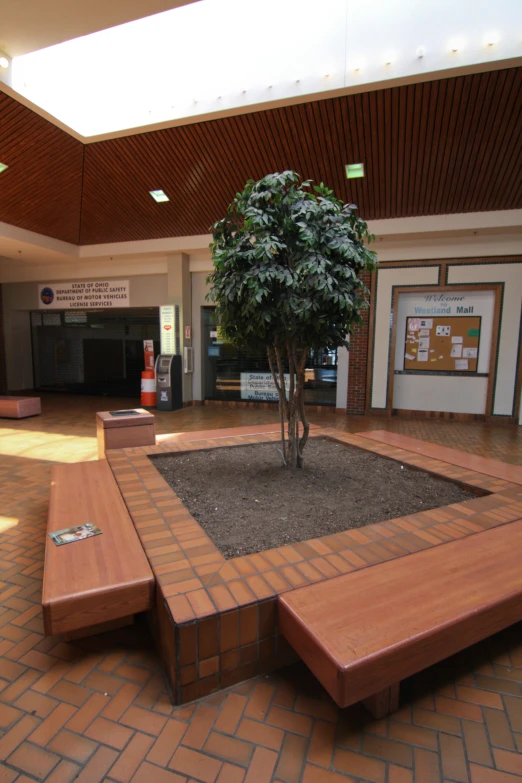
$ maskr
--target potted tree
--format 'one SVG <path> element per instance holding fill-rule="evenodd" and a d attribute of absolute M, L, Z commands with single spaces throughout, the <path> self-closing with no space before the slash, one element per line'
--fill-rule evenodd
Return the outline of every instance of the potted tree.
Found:
<path fill-rule="evenodd" d="M 367 289 L 360 277 L 362 272 L 374 269 L 377 255 L 366 246 L 372 239 L 366 223 L 356 215 L 356 206 L 342 203 L 324 184 L 313 186 L 311 180 L 302 181 L 295 171 L 269 174 L 257 182 L 248 181 L 241 193 L 237 193 L 225 217 L 213 226 L 212 250 L 214 270 L 208 279 L 211 287 L 207 299 L 215 301 L 218 320 L 228 340 L 241 347 L 266 351 L 273 380 L 278 393 L 281 424 L 281 458 L 286 467 L 302 467 L 304 449 L 310 432 L 304 402 L 305 366 L 310 349 L 335 348 L 346 344 L 346 336 L 361 323 L 361 311 L 367 307 Z M 300 436 L 299 421 L 303 428 Z"/>

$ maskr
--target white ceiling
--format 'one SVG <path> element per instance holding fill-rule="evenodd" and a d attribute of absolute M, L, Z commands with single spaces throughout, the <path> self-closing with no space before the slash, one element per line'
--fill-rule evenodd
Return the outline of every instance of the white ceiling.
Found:
<path fill-rule="evenodd" d="M 0 50 L 12 57 L 16 57 L 72 39 L 194 2 L 194 0 L 136 0 L 67 0 L 2 0 L 1 5 L 0 36 Z"/>
<path fill-rule="evenodd" d="M 314 0 L 203 0 L 105 29 L 15 58 L 0 77 L 20 96 L 40 108 L 83 140 L 94 141 L 104 137 L 189 121 L 334 94 L 363 91 L 383 86 L 513 65 L 522 61 L 522 3 L 518 0 L 378 0 L 326 0 L 321 4 Z M 58 14 L 61 7 L 72 6 L 76 12 L 68 14 L 74 34 L 116 22 L 123 9 L 140 14 L 136 0 L 97 0 L 85 3 L 79 21 L 74 18 L 80 6 L 79 0 L 39 0 Z M 16 10 L 13 30 L 38 32 L 38 20 L 49 39 L 53 22 L 39 10 L 29 22 Z M 153 0 L 146 5 L 148 14 L 177 1 Z M 56 21 L 60 37 L 67 35 L 65 20 Z M 23 0 L 6 0 L 11 9 L 25 4 Z M 368 37 L 368 20 L 372 19 L 371 41 Z M 38 0 L 25 0 L 30 6 Z"/>

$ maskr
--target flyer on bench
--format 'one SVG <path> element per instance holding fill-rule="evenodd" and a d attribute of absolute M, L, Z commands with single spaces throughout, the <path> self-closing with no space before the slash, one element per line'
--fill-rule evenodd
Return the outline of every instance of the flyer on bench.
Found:
<path fill-rule="evenodd" d="M 93 523 L 85 523 L 85 524 L 68 528 L 58 531 L 49 533 L 49 536 L 54 542 L 58 546 L 81 540 L 101 534 L 103 532 Z"/>

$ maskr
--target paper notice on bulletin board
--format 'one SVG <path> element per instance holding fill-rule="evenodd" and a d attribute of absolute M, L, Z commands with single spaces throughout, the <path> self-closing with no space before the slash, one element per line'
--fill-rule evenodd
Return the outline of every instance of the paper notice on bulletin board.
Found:
<path fill-rule="evenodd" d="M 467 359 L 459 359 L 455 360 L 455 370 L 460 371 L 464 371 L 469 369 L 469 364 Z"/>
<path fill-rule="evenodd" d="M 451 354 L 450 354 L 452 358 L 461 358 L 462 356 L 463 347 L 461 343 L 455 343 L 457 344 L 453 344 L 451 350 Z"/>

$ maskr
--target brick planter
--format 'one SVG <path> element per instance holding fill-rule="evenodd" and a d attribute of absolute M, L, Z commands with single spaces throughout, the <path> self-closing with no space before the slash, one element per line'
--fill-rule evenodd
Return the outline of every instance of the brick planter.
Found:
<path fill-rule="evenodd" d="M 521 518 L 522 514 L 522 468 L 510 481 L 435 458 L 356 435 L 342 434 L 335 430 L 315 429 L 311 437 L 327 437 L 416 467 L 453 480 L 477 492 L 481 497 L 449 506 L 255 554 L 226 560 L 156 469 L 148 455 L 276 441 L 279 433 L 269 431 L 272 426 L 185 434 L 170 437 L 159 446 L 132 448 L 110 452 L 107 456 L 156 578 L 156 606 L 150 620 L 175 704 L 184 703 L 287 664 L 296 657 L 277 631 L 277 597 L 286 591 L 430 547 Z"/>

